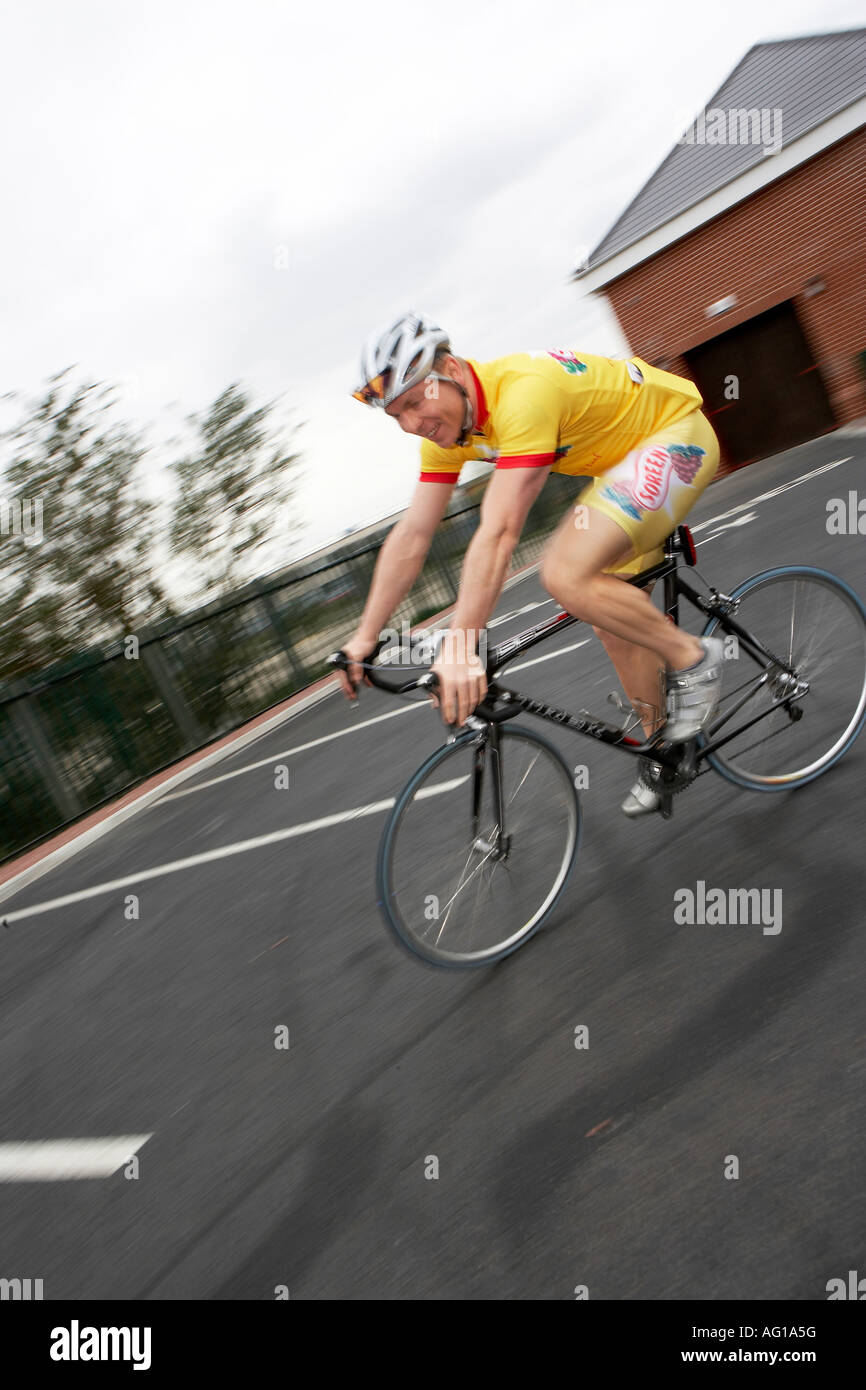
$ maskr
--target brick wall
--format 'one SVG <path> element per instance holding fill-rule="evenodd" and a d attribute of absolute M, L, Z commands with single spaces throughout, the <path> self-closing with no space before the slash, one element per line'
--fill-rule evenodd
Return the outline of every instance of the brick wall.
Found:
<path fill-rule="evenodd" d="M 634 353 L 673 372 L 689 376 L 682 353 L 784 300 L 792 299 L 801 325 L 823 379 L 835 417 L 841 425 L 866 414 L 866 381 L 856 355 L 866 349 L 866 131 L 864 127 L 604 287 Z M 731 294 L 738 296 L 735 308 L 708 320 L 705 307 Z M 816 276 L 823 280 L 827 288 L 814 295 L 803 294 L 805 283 Z"/>

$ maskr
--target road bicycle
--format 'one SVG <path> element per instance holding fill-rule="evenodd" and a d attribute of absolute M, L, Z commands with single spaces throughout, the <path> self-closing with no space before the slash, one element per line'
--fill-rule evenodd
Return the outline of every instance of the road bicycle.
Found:
<path fill-rule="evenodd" d="M 787 565 L 756 573 L 726 595 L 698 575 L 707 592 L 701 594 L 682 572 L 696 566 L 696 551 L 689 527 L 681 525 L 666 538 L 663 561 L 626 581 L 641 587 L 663 580 L 664 611 L 677 624 L 683 598 L 705 617 L 702 635 L 725 634 L 721 698 L 710 723 L 699 736 L 679 745 L 665 741 L 663 728 L 650 738 L 632 736 L 641 723 L 637 712 L 614 697 L 627 717 L 619 727 L 588 711 L 571 712 L 519 692 L 501 674 L 514 659 L 580 621 L 564 610 L 497 645 L 486 644 L 487 693 L 465 724 L 423 762 L 394 801 L 381 837 L 377 866 L 378 899 L 386 922 L 401 943 L 427 963 L 453 968 L 476 967 L 498 962 L 524 944 L 549 920 L 570 878 L 580 848 L 581 812 L 577 778 L 556 746 L 532 728 L 510 722 L 524 712 L 642 759 L 643 775 L 659 793 L 661 817 L 671 818 L 674 798 L 709 770 L 750 791 L 779 792 L 804 786 L 828 770 L 849 750 L 866 722 L 866 605 L 840 578 L 811 566 Z M 362 664 L 374 686 L 401 695 L 435 688 L 435 676 L 429 669 L 407 681 L 405 664 L 397 671 L 377 662 L 385 642 Z M 330 664 L 347 668 L 342 650 L 329 657 Z M 661 771 L 649 777 L 653 761 Z"/>

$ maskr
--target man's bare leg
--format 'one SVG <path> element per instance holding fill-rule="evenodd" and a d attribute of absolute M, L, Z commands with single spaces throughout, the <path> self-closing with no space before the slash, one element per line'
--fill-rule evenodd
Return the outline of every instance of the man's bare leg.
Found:
<path fill-rule="evenodd" d="M 697 638 L 670 622 L 642 590 L 607 572 L 612 566 L 622 563 L 632 551 L 631 543 L 624 529 L 599 512 L 589 508 L 588 525 L 577 532 L 569 512 L 554 533 L 542 558 L 540 578 L 545 587 L 569 612 L 617 638 L 626 645 L 644 648 L 655 657 L 654 670 L 662 661 L 672 670 L 684 669 L 697 663 L 703 655 L 703 648 Z M 645 685 L 646 671 L 642 669 L 641 687 Z"/>
<path fill-rule="evenodd" d="M 666 722 L 665 684 L 665 666 L 652 651 L 627 642 L 595 626 L 594 631 L 602 642 L 628 698 L 640 718 L 645 733 L 648 738 Z"/>

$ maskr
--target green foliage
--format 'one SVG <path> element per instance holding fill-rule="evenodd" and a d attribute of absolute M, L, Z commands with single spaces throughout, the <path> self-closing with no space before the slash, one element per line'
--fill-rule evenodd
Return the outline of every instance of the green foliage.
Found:
<path fill-rule="evenodd" d="M 178 616 L 160 576 L 156 507 L 141 495 L 138 478 L 147 449 L 140 435 L 117 417 L 111 387 L 90 383 L 74 384 L 69 369 L 50 378 L 39 399 L 22 401 L 19 423 L 1 435 L 7 457 L 0 497 L 30 504 L 30 521 L 37 503 L 42 527 L 16 525 L 6 509 L 0 534 L 0 681 L 26 676 L 67 661 L 96 644 L 111 644 L 146 625 Z M 273 403 L 254 408 L 241 386 L 234 384 L 225 389 L 205 414 L 188 418 L 198 432 L 189 456 L 174 465 L 178 494 L 168 532 L 170 548 L 190 562 L 206 599 L 234 591 L 260 573 L 267 543 L 288 541 L 291 521 L 286 509 L 292 498 L 298 455 L 288 451 L 275 424 Z M 210 677 L 217 688 L 238 631 L 235 618 L 228 619 Z"/>
<path fill-rule="evenodd" d="M 211 598 L 231 592 L 261 573 L 263 547 L 279 538 L 289 541 L 291 521 L 288 507 L 295 493 L 295 473 L 300 455 L 290 452 L 274 432 L 272 423 L 273 403 L 253 408 L 245 391 L 236 383 L 225 389 L 205 414 L 190 416 L 201 439 L 196 451 L 173 466 L 179 490 L 170 532 L 172 548 L 190 559 L 201 583 L 203 596 Z"/>
<path fill-rule="evenodd" d="M 154 565 L 154 508 L 137 490 L 137 468 L 145 450 L 138 435 L 116 418 L 109 388 L 93 384 L 76 385 L 68 380 L 68 369 L 50 378 L 42 398 L 23 403 L 23 418 L 3 435 L 9 459 L 4 471 L 4 496 L 36 502 L 41 510 L 41 535 L 8 528 L 0 537 L 0 673 L 3 679 L 32 673 L 94 643 L 116 640 L 156 614 L 171 611 Z"/>
<path fill-rule="evenodd" d="M 414 627 L 419 625 L 429 618 L 441 613 L 449 605 L 441 603 L 435 604 L 427 605 L 420 608 L 412 614 L 409 620 L 411 626 Z"/>

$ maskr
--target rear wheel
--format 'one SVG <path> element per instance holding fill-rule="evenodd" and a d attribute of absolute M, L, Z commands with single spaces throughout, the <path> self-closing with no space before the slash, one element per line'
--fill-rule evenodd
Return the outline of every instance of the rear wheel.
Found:
<path fill-rule="evenodd" d="M 568 879 L 578 853 L 581 813 L 571 770 L 554 746 L 531 730 L 510 724 L 477 732 L 470 730 L 432 754 L 414 775 L 398 799 L 382 834 L 377 871 L 380 905 L 388 925 L 404 946 L 429 963 L 454 968 L 488 965 L 515 951 L 547 921 Z"/>
<path fill-rule="evenodd" d="M 735 620 L 775 658 L 759 662 L 728 634 L 721 700 L 711 725 L 698 739 L 704 749 L 719 739 L 729 739 L 706 759 L 715 770 L 739 786 L 766 791 L 780 791 L 807 784 L 837 762 L 851 746 L 866 722 L 866 608 L 858 595 L 836 576 L 808 566 L 788 566 L 758 574 L 745 581 L 730 596 L 738 601 Z M 725 635 L 719 619 L 710 620 L 702 635 Z M 742 727 L 759 714 L 764 716 L 748 727 Z"/>

